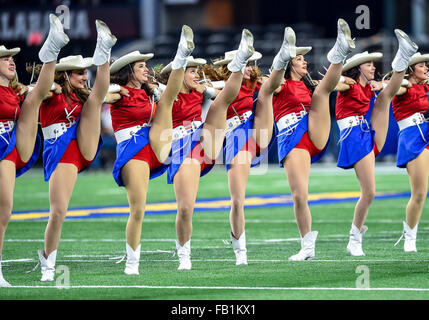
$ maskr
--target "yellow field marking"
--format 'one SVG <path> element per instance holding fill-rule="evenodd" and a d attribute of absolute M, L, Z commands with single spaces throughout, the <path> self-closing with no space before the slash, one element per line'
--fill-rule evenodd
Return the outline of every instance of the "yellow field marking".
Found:
<path fill-rule="evenodd" d="M 120 207 L 96 208 L 69 210 L 67 213 L 67 217 L 85 217 L 96 214 L 112 214 L 129 213 L 129 206 L 122 206 Z M 245 203 L 246 206 L 257 206 L 273 204 L 284 204 L 293 202 L 290 194 L 278 195 L 270 197 L 254 196 L 250 196 L 246 198 Z M 361 193 L 357 191 L 353 191 L 351 192 L 342 192 L 324 193 L 310 194 L 308 198 L 311 201 L 337 199 L 355 198 L 359 197 Z M 230 200 L 222 200 L 197 201 L 195 208 L 200 209 L 224 209 L 230 207 Z M 176 202 L 168 202 L 164 203 L 148 203 L 145 210 L 153 212 L 175 211 L 177 210 L 177 206 Z M 30 212 L 13 214 L 10 220 L 26 220 L 48 218 L 49 216 L 49 211 L 44 211 L 40 212 Z M 383 193 L 382 195 L 388 195 L 388 193 Z"/>

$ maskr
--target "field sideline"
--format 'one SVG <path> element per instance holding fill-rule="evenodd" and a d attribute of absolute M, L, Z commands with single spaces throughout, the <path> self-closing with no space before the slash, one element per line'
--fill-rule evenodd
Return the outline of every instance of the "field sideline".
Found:
<path fill-rule="evenodd" d="M 149 211 L 143 222 L 140 276 L 127 276 L 123 274 L 124 264 L 111 259 L 125 254 L 125 229 L 128 207 L 125 190 L 117 187 L 109 172 L 89 172 L 79 177 L 70 205 L 70 212 L 87 207 L 89 212 L 105 207 L 126 209 L 119 215 L 103 215 L 73 216 L 65 222 L 57 259 L 57 269 L 69 271 L 69 282 L 40 283 L 40 271 L 26 274 L 37 262 L 37 250 L 42 249 L 48 202 L 48 184 L 42 181 L 42 172 L 33 170 L 16 181 L 14 215 L 6 233 L 3 254 L 3 274 L 14 287 L 0 290 L 0 299 L 116 299 L 179 300 L 231 300 L 341 299 L 429 299 L 429 223 L 427 202 L 419 226 L 417 253 L 405 254 L 401 245 L 393 246 L 400 236 L 409 194 L 408 178 L 405 171 L 396 169 L 393 164 L 377 164 L 376 175 L 378 197 L 373 203 L 366 223 L 369 228 L 364 238 L 365 257 L 351 257 L 345 253 L 353 211 L 359 187 L 353 171 L 345 171 L 330 165 L 319 165 L 312 168 L 309 189 L 310 195 L 316 197 L 310 207 L 313 218 L 313 230 L 319 231 L 315 261 L 289 262 L 288 257 L 299 250 L 299 235 L 295 221 L 286 178 L 282 169 L 270 166 L 265 174 L 250 175 L 247 191 L 249 203 L 246 207 L 246 230 L 249 266 L 236 267 L 234 254 L 230 246 L 223 242 L 229 238 L 228 186 L 225 171 L 219 167 L 201 180 L 198 197 L 201 207 L 195 212 L 193 221 L 192 254 L 193 270 L 179 272 L 177 257 L 173 256 L 175 235 L 174 192 L 172 186 L 166 184 L 165 176 L 151 181 L 147 200 L 151 205 L 168 204 L 168 210 Z M 369 289 L 358 286 L 362 268 L 368 271 Z M 18 220 L 14 217 L 35 212 L 46 216 Z M 210 199 L 216 199 L 219 203 L 206 210 L 203 204 L 210 203 Z M 69 289 L 61 289 L 61 283 L 66 283 Z M 56 275 L 64 282 L 63 273 Z M 268 199 L 274 199 L 271 203 L 263 204 Z"/>

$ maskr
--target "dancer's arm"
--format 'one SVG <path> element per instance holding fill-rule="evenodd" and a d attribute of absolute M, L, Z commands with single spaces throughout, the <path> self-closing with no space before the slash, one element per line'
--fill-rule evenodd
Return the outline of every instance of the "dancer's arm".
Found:
<path fill-rule="evenodd" d="M 396 96 L 400 96 L 405 94 L 407 92 L 408 88 L 406 87 L 400 87 L 396 94 Z"/>
<path fill-rule="evenodd" d="M 129 91 L 125 88 L 121 86 L 119 87 L 119 85 L 110 85 L 109 89 L 104 100 L 104 103 L 108 104 L 112 104 L 117 102 L 122 99 L 123 96 L 128 97 L 129 97 Z M 116 87 L 114 88 L 113 86 L 118 86 L 119 88 L 116 89 Z"/>
<path fill-rule="evenodd" d="M 282 89 L 283 84 L 287 81 L 284 79 L 282 81 L 282 84 L 275 90 L 273 94 L 276 95 L 280 93 Z"/>
<path fill-rule="evenodd" d="M 207 85 L 199 84 L 196 89 L 199 93 L 202 93 L 205 100 L 214 99 L 219 94 L 220 90 L 219 90 Z"/>
<path fill-rule="evenodd" d="M 348 84 L 344 83 L 339 82 L 341 83 L 338 83 L 334 90 L 335 91 L 339 92 L 343 92 L 347 91 L 352 87 Z"/>
<path fill-rule="evenodd" d="M 384 87 L 382 82 L 376 81 L 370 81 L 371 83 L 372 91 L 379 91 L 383 89 Z"/>

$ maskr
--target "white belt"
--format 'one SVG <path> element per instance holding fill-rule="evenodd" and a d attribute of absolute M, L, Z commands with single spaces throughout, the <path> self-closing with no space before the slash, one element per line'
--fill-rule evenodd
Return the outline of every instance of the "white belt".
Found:
<path fill-rule="evenodd" d="M 359 125 L 363 122 L 364 122 L 364 116 L 351 116 L 338 120 L 337 121 L 338 126 L 340 130 L 341 131 L 345 129 L 353 127 Z"/>
<path fill-rule="evenodd" d="M 10 132 L 14 129 L 15 123 L 14 121 L 7 121 L 5 122 L 0 122 L 0 134 L 7 133 L 5 132 Z"/>
<path fill-rule="evenodd" d="M 400 130 L 402 130 L 411 126 L 418 125 L 423 123 L 426 122 L 426 121 L 423 114 L 419 113 L 416 113 L 411 116 L 397 122 Z"/>
<path fill-rule="evenodd" d="M 297 113 L 294 112 L 287 114 L 279 119 L 276 123 L 279 132 L 286 128 L 289 128 L 300 121 L 307 113 L 305 110 L 303 110 Z"/>
<path fill-rule="evenodd" d="M 149 126 L 149 124 L 147 123 L 142 124 L 144 125 L 139 125 L 123 129 L 119 130 L 115 132 L 114 133 L 117 143 L 118 144 L 124 141 L 129 139 L 135 135 L 141 128 Z"/>
<path fill-rule="evenodd" d="M 63 122 L 61 123 L 55 123 L 46 127 L 42 128 L 42 132 L 44 137 L 44 140 L 55 139 L 59 137 L 66 132 L 68 128 L 75 124 L 75 121 L 68 123 Z"/>
<path fill-rule="evenodd" d="M 252 114 L 252 111 L 248 111 L 239 116 L 235 116 L 229 119 L 227 119 L 226 124 L 226 132 L 230 132 L 236 128 L 243 123 L 247 121 L 248 117 L 249 119 Z"/>
<path fill-rule="evenodd" d="M 202 122 L 200 121 L 192 121 L 189 125 L 185 126 L 183 125 L 177 127 L 173 129 L 172 141 L 176 141 L 181 139 L 186 136 L 192 133 L 198 129 L 201 126 Z"/>

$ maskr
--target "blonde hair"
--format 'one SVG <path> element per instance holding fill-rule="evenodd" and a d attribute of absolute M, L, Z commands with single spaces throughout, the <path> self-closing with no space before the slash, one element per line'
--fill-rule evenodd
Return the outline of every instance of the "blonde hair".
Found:
<path fill-rule="evenodd" d="M 23 85 L 24 84 L 19 83 L 17 73 L 15 72 L 14 78 L 9 82 L 9 86 L 16 92 L 18 92 Z"/>
<path fill-rule="evenodd" d="M 157 65 L 156 65 L 152 68 L 150 68 L 149 73 L 150 77 L 157 81 L 157 82 L 167 85 L 168 79 L 171 72 L 169 72 L 161 73 L 161 72 L 164 67 L 164 65 L 163 64 L 159 64 Z"/>

